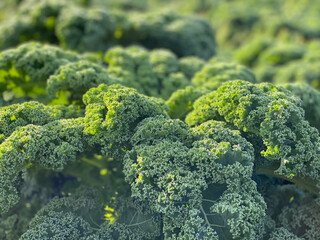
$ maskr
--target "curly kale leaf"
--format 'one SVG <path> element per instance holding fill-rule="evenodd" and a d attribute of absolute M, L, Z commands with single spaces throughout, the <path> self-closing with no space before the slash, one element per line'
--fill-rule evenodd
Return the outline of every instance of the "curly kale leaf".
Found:
<path fill-rule="evenodd" d="M 123 87 L 119 85 L 113 85 L 109 86 L 101 84 L 99 87 L 90 89 L 84 96 L 83 100 L 86 105 L 86 114 L 84 120 L 85 127 L 84 131 L 91 136 L 90 142 L 94 145 L 102 146 L 102 152 L 107 155 L 120 157 L 130 146 L 130 140 L 133 134 L 134 129 L 139 122 L 146 118 L 156 116 L 167 116 L 160 104 L 152 99 L 144 95 L 138 93 L 135 89 Z"/>
<path fill-rule="evenodd" d="M 116 82 L 108 76 L 107 69 L 100 65 L 84 60 L 82 61 L 72 62 L 61 66 L 57 69 L 55 73 L 48 78 L 46 90 L 51 97 L 53 99 L 60 96 L 68 96 L 69 92 L 68 102 L 78 102 L 78 103 L 82 101 L 82 97 L 86 91 L 87 91 L 91 88 L 99 86 L 101 84 L 105 84 L 110 85 Z"/>
<path fill-rule="evenodd" d="M 198 88 L 200 87 L 205 88 L 211 90 L 216 90 L 223 83 L 227 81 L 236 80 L 242 80 L 247 81 L 252 83 L 256 83 L 257 81 L 252 71 L 246 67 L 239 64 L 233 63 L 228 63 L 215 60 L 217 59 L 213 59 L 206 64 L 205 64 L 203 68 L 195 74 L 191 81 L 194 86 Z"/>
<path fill-rule="evenodd" d="M 272 234 L 268 240 L 280 240 L 278 239 L 285 240 L 303 240 L 306 238 L 300 238 L 295 235 L 291 232 L 286 229 L 287 228 L 279 227 L 281 228 L 277 228 Z"/>
<path fill-rule="evenodd" d="M 79 118 L 78 119 L 62 120 L 54 121 L 42 126 L 38 126 L 30 124 L 24 127 L 19 128 L 12 133 L 0 146 L 0 155 L 1 159 L 0 164 L 0 212 L 7 212 L 11 207 L 17 203 L 19 199 L 17 189 L 15 185 L 19 172 L 34 165 L 38 165 L 49 169 L 58 170 L 62 170 L 67 163 L 76 159 L 76 154 L 84 151 L 85 144 L 83 141 L 83 119 Z"/>
<path fill-rule="evenodd" d="M 209 92 L 208 90 L 195 88 L 191 86 L 185 87 L 187 88 L 177 90 L 177 91 L 173 92 L 169 99 L 165 102 L 169 108 L 169 109 L 168 113 L 171 118 L 176 119 L 184 120 L 187 114 L 193 110 L 193 105 L 195 101 L 203 95 Z"/>
<path fill-rule="evenodd" d="M 163 215 L 164 232 L 166 239 L 185 238 L 196 239 L 235 239 L 239 238 L 256 239 L 264 215 L 265 203 L 257 191 L 255 183 L 251 179 L 253 163 L 253 150 L 251 145 L 236 132 L 223 127 L 220 123 L 210 122 L 196 129 L 190 129 L 186 124 L 179 120 L 172 120 L 162 117 L 144 119 L 138 126 L 136 131 L 132 138 L 133 149 L 128 151 L 124 159 L 124 172 L 127 180 L 131 186 L 132 196 L 144 201 L 148 201 L 152 210 Z M 230 143 L 228 139 L 233 139 Z M 214 131 L 216 125 L 216 134 Z"/>
<path fill-rule="evenodd" d="M 57 239 L 68 240 L 72 239 L 95 240 L 102 240 L 106 239 L 115 240 L 137 239 L 142 240 L 155 239 L 160 236 L 161 223 L 159 214 L 152 212 L 144 203 L 128 198 L 117 198 L 116 201 L 108 202 L 101 201 L 105 193 L 92 188 L 80 188 L 68 196 L 59 198 L 57 197 L 53 199 L 36 214 L 29 224 L 29 229 L 21 236 L 20 240 L 29 239 Z"/>
<path fill-rule="evenodd" d="M 39 210 L 35 216 L 31 221 L 29 225 L 29 229 L 20 237 L 20 240 L 33 239 L 75 239 L 73 240 L 79 239 L 83 240 L 88 239 L 100 239 L 96 237 L 97 228 L 103 221 L 101 217 L 103 214 L 103 207 L 102 203 L 99 203 L 99 193 L 93 189 L 83 188 L 67 197 L 58 198 L 54 198 L 45 206 Z"/>
<path fill-rule="evenodd" d="M 302 101 L 302 106 L 300 106 L 304 109 L 305 113 L 305 119 L 309 122 L 311 126 L 316 127 L 319 131 L 320 129 L 320 93 L 316 89 L 309 85 L 305 83 L 290 83 L 282 85 L 282 86 L 293 93 L 295 95 L 299 97 Z"/>
<path fill-rule="evenodd" d="M 79 60 L 80 58 L 76 53 L 65 51 L 57 47 L 52 46 L 48 45 L 43 45 L 39 43 L 33 42 L 23 44 L 16 48 L 11 49 L 1 52 L 0 57 L 0 67 L 2 71 L 4 70 L 8 72 L 7 78 L 11 77 L 10 73 L 12 72 L 12 78 L 18 74 L 20 75 L 20 81 L 26 81 L 28 80 L 38 84 L 45 83 L 45 80 L 60 66 L 70 62 Z M 14 69 L 15 71 L 11 70 Z"/>
<path fill-rule="evenodd" d="M 278 217 L 278 224 L 294 234 L 299 237 L 307 240 L 320 239 L 320 232 L 318 227 L 320 223 L 319 219 L 320 211 L 320 206 L 319 199 L 305 198 L 295 202 L 291 205 L 284 207 Z"/>
<path fill-rule="evenodd" d="M 49 106 L 44 105 L 37 102 L 27 102 L 20 104 L 16 104 L 0 108 L 0 144 L 15 131 L 19 127 L 25 126 L 29 124 L 40 125 L 44 125 L 50 122 L 64 118 L 71 118 L 79 116 L 79 112 L 75 105 L 65 106 L 61 105 Z"/>
<path fill-rule="evenodd" d="M 200 71 L 205 64 L 205 61 L 199 58 L 195 57 L 184 57 L 179 59 L 179 68 L 181 72 L 183 72 L 188 79 L 192 79 L 193 76 L 199 71 Z"/>
<path fill-rule="evenodd" d="M 160 97 L 166 99 L 177 89 L 182 88 L 190 84 L 189 80 L 186 77 L 179 65 L 180 63 L 178 58 L 171 52 L 167 50 L 153 50 L 149 52 L 141 47 L 130 47 L 126 48 L 116 47 L 108 50 L 105 55 L 104 59 L 107 64 L 108 62 L 108 72 L 111 77 L 116 79 L 122 85 L 135 88 L 140 92 L 149 96 Z M 187 66 L 183 69 L 187 72 Z"/>
<path fill-rule="evenodd" d="M 3 96 L 3 105 L 7 105 L 13 102 L 20 98 L 22 102 L 26 100 L 24 98 L 45 102 L 49 100 L 45 90 L 46 86 L 46 81 L 60 66 L 74 61 L 78 61 L 81 59 L 77 54 L 67 51 L 65 51 L 57 47 L 30 42 L 32 43 L 26 43 L 16 48 L 6 50 L 0 53 L 0 92 Z"/>
<path fill-rule="evenodd" d="M 239 129 L 248 140 L 253 143 L 256 152 L 256 156 L 261 160 L 255 162 L 257 172 L 275 175 L 301 184 L 308 189 L 317 193 L 316 185 L 319 180 L 319 155 L 318 157 L 320 138 L 317 129 L 311 127 L 304 117 L 304 112 L 301 106 L 301 100 L 285 89 L 278 90 L 274 85 L 266 83 L 254 84 L 238 80 L 225 83 L 216 91 L 214 91 L 198 99 L 194 105 L 194 111 L 187 116 L 186 122 L 191 125 L 197 125 L 210 119 L 223 120 L 232 128 Z"/>

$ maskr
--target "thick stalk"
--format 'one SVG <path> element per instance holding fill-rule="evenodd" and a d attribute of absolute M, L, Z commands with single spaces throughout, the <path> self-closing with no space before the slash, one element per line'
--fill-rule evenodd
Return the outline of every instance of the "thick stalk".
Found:
<path fill-rule="evenodd" d="M 255 169 L 255 173 L 258 174 L 262 174 L 274 177 L 283 179 L 293 183 L 317 195 L 318 196 L 320 196 L 320 188 L 316 185 L 320 183 L 314 179 L 307 177 L 301 178 L 298 176 L 292 177 L 294 178 L 290 178 L 274 173 L 275 169 L 269 168 L 263 168 L 263 166 L 259 166 L 261 167 Z"/>

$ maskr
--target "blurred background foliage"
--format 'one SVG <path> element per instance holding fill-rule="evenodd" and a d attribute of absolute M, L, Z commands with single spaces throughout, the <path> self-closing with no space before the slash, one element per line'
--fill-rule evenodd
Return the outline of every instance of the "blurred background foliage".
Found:
<path fill-rule="evenodd" d="M 320 28 L 319 21 L 320 2 L 312 0 L 288 0 L 284 1 L 272 0 L 179 0 L 172 1 L 167 0 L 76 0 L 67 2 L 90 8 L 104 8 L 110 11 L 138 12 L 156 12 L 174 11 L 184 15 L 194 14 L 204 18 L 208 21 L 215 31 L 215 39 L 217 46 L 218 57 L 229 60 L 233 59 L 252 68 L 260 81 L 278 82 L 278 72 L 295 70 L 293 75 L 298 74 L 302 75 L 306 82 L 318 88 L 318 83 L 313 79 L 319 76 L 317 72 L 306 75 L 299 70 L 291 66 L 305 65 L 306 60 L 317 67 L 320 56 Z M 36 0 L 1 0 L 0 5 L 0 21 L 4 24 L 18 12 L 22 12 L 29 7 L 40 2 Z"/>
<path fill-rule="evenodd" d="M 262 0 L 258 1 L 252 0 L 176 0 L 172 1 L 168 0 L 74 0 L 69 2 L 76 3 L 85 7 L 100 7 L 130 11 L 148 12 L 151 11 L 172 10 L 184 14 L 194 14 L 199 15 L 207 19 L 216 31 L 216 35 L 217 41 L 222 50 L 232 50 L 249 43 L 259 37 L 269 37 L 286 42 L 291 42 L 304 43 L 320 38 L 320 27 L 318 23 L 318 15 L 320 8 L 320 2 L 312 0 L 289 0 L 285 1 L 271 0 Z M 0 3 L 0 19 L 5 22 L 12 14 L 17 9 L 29 4 L 31 5 L 40 1 L 32 0 L 2 0 Z"/>

